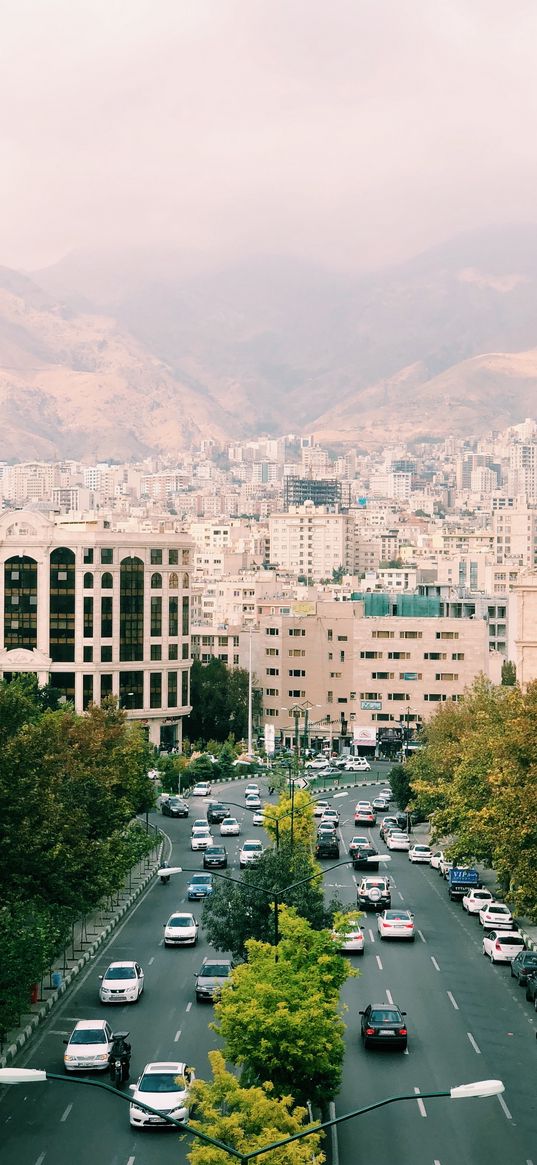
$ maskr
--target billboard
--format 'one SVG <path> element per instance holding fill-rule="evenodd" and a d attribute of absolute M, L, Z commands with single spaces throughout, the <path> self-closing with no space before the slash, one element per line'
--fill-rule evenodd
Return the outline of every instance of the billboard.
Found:
<path fill-rule="evenodd" d="M 377 727 L 363 726 L 353 724 L 353 739 L 355 744 L 373 747 L 376 745 L 377 737 Z"/>
<path fill-rule="evenodd" d="M 264 727 L 264 744 L 266 755 L 274 755 L 275 749 L 275 726 L 267 723 Z"/>

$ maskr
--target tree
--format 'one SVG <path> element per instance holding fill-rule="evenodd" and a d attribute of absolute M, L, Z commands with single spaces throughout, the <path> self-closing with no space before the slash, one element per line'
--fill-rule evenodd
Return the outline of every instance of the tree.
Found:
<path fill-rule="evenodd" d="M 501 682 L 503 686 L 512 686 L 516 684 L 516 666 L 511 660 L 505 660 L 502 662 L 501 673 Z"/>
<path fill-rule="evenodd" d="M 393 791 L 396 802 L 401 810 L 406 810 L 412 798 L 412 792 L 410 782 L 410 768 L 406 765 L 400 764 L 396 764 L 391 767 L 389 774 L 389 783 Z"/>
<path fill-rule="evenodd" d="M 212 1082 L 196 1081 L 191 1089 L 191 1102 L 195 1107 L 196 1118 L 189 1121 L 190 1128 L 198 1129 L 244 1153 L 252 1152 L 268 1144 L 303 1131 L 308 1127 L 306 1108 L 294 1107 L 291 1096 L 274 1097 L 270 1083 L 246 1089 L 226 1067 L 221 1051 L 211 1051 L 209 1056 L 213 1077 Z M 263 1155 L 259 1160 L 266 1165 L 322 1165 L 325 1159 L 320 1147 L 322 1133 L 313 1133 L 306 1138 L 293 1142 L 284 1148 Z M 231 1158 L 228 1153 L 194 1139 L 187 1155 L 191 1165 L 230 1165 Z"/>
<path fill-rule="evenodd" d="M 274 840 L 289 840 L 292 834 L 293 840 L 306 847 L 313 849 L 315 837 L 315 824 L 313 814 L 314 801 L 309 790 L 295 790 L 293 796 L 287 791 L 283 791 L 277 804 L 268 806 L 265 810 L 264 819 L 264 824 L 267 831 Z"/>
<path fill-rule="evenodd" d="M 215 1006 L 216 1022 L 213 1026 L 224 1041 L 224 1055 L 243 1070 L 242 1082 L 249 1085 L 270 1081 L 278 1097 L 291 1095 L 301 1104 L 307 1101 L 324 1106 L 337 1092 L 340 1084 L 344 1049 L 344 1026 L 339 1007 L 339 990 L 352 971 L 336 950 L 329 931 L 314 929 L 292 909 L 285 907 L 281 911 L 280 927 L 282 936 L 276 962 L 272 945 L 251 939 L 246 944 L 248 961 L 234 969 L 230 986 L 223 989 L 220 999 Z"/>
<path fill-rule="evenodd" d="M 211 737 L 220 742 L 226 741 L 231 733 L 236 740 L 247 736 L 248 720 L 248 672 L 244 669 L 238 668 L 228 669 L 223 661 L 213 658 L 205 666 L 195 659 L 191 671 L 191 696 L 192 712 L 185 722 L 190 740 L 199 740 L 204 746 Z M 253 710 L 255 718 L 259 716 L 261 704 L 259 691 L 255 687 L 253 695 Z"/>

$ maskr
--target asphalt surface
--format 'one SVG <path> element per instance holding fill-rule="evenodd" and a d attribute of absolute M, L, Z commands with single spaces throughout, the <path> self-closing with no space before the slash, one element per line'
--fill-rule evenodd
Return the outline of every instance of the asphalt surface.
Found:
<path fill-rule="evenodd" d="M 392 902 L 413 909 L 419 933 L 414 944 L 379 942 L 374 913 L 365 920 L 367 943 L 365 957 L 352 959 L 360 975 L 344 986 L 348 1035 L 343 1085 L 336 1106 L 338 1115 L 394 1095 L 440 1090 L 478 1079 L 501 1078 L 507 1086 L 503 1099 L 402 1101 L 339 1126 L 340 1165 L 353 1165 L 358 1159 L 380 1165 L 412 1160 L 413 1165 L 474 1165 L 505 1162 L 511 1165 L 537 1165 L 536 1014 L 505 966 L 493 967 L 481 955 L 482 932 L 477 920 L 467 917 L 459 904 L 448 902 L 445 882 L 429 867 L 411 866 L 405 854 L 394 853 L 387 869 L 395 883 Z M 130 1030 L 133 1049 L 131 1081 L 151 1059 L 182 1060 L 194 1066 L 199 1077 L 208 1075 L 207 1052 L 218 1043 L 209 1026 L 214 1014 L 211 1006 L 195 1004 L 194 973 L 209 950 L 201 930 L 197 948 L 167 950 L 162 946 L 163 924 L 174 909 L 190 909 L 201 918 L 201 905 L 185 903 L 188 874 L 174 875 L 168 887 L 154 883 L 53 1012 L 15 1063 L 63 1074 L 63 1043 L 77 1020 L 107 1017 L 114 1030 Z M 134 1132 L 128 1124 L 128 1104 L 100 1090 L 86 1087 L 70 1076 L 61 1081 L 5 1088 L 0 1097 L 0 1154 L 2 1165 L 141 1165 L 185 1161 L 190 1138 L 171 1131 Z M 408 1013 L 409 1054 L 384 1050 L 363 1051 L 359 1037 L 359 1008 L 391 998 Z M 107 1007 L 98 1002 L 99 975 L 113 959 L 137 958 L 144 968 L 146 989 L 138 1005 Z M 202 854 L 190 852 L 190 822 L 205 812 L 207 802 L 193 803 L 188 821 L 154 816 L 170 839 L 170 863 L 202 869 Z M 350 866 L 326 873 L 325 884 L 330 895 L 336 886 L 343 902 L 355 901 L 355 876 Z M 342 857 L 353 831 L 352 814 L 355 801 L 367 793 L 352 790 L 332 802 L 341 810 Z M 232 813 L 244 821 L 242 838 L 224 838 L 233 874 L 238 870 L 238 854 L 243 838 L 263 836 L 262 830 L 251 826 L 248 812 L 233 808 Z M 227 803 L 242 802 L 242 781 L 213 791 Z"/>

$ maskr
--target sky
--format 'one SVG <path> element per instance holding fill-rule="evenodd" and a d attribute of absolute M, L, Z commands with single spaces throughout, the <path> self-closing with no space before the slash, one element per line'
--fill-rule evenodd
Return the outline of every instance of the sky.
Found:
<path fill-rule="evenodd" d="M 535 221 L 537 178 L 537 3 L 533 0 L 355 0 L 91 0 L 2 0 L 0 7 L 0 264 L 30 270 L 54 262 L 73 249 L 171 246 L 219 260 L 270 252 L 300 256 L 338 269 L 359 270 L 397 261 L 463 230 L 490 224 Z"/>

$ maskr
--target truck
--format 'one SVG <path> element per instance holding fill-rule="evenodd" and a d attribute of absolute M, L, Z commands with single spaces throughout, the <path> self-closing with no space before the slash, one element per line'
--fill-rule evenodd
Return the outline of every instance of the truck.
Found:
<path fill-rule="evenodd" d="M 448 870 L 447 874 L 448 890 L 448 895 L 451 900 L 461 900 L 469 889 L 477 889 L 481 887 L 481 883 L 479 873 L 476 868 L 454 866 Z"/>

